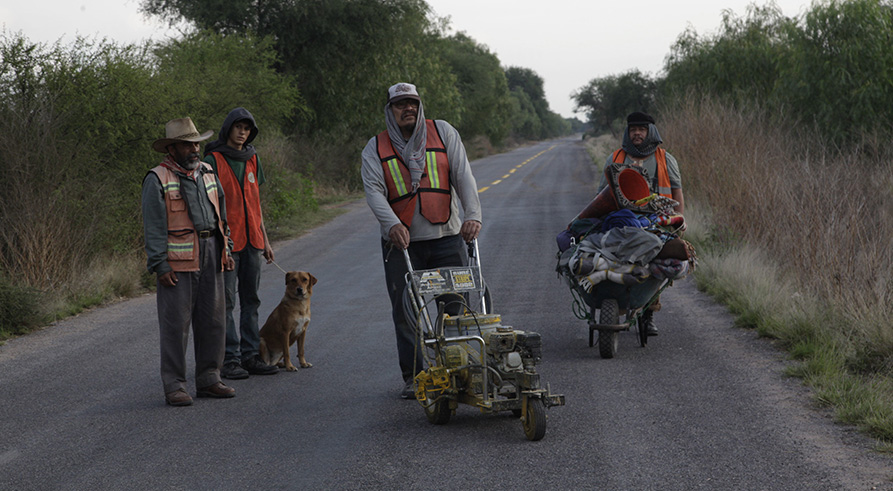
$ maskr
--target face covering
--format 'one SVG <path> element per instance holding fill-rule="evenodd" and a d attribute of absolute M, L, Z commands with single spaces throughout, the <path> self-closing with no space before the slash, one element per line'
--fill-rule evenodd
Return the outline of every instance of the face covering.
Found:
<path fill-rule="evenodd" d="M 422 103 L 420 101 L 417 113 L 415 127 L 412 135 L 408 140 L 404 139 L 402 132 L 391 109 L 390 103 L 385 105 L 385 111 L 387 127 L 390 140 L 395 150 L 400 156 L 409 169 L 412 182 L 412 191 L 417 190 L 425 167 L 425 157 L 427 133 Z"/>
<path fill-rule="evenodd" d="M 663 142 L 656 127 L 654 124 L 649 123 L 648 128 L 648 133 L 643 142 L 639 145 L 634 145 L 630 139 L 628 126 L 623 135 L 622 147 L 625 152 L 632 157 L 638 159 L 644 158 L 654 153 L 658 145 Z"/>

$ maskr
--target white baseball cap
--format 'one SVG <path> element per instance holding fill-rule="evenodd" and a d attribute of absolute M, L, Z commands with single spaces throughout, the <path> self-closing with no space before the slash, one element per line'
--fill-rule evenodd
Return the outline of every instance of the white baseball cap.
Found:
<path fill-rule="evenodd" d="M 415 85 L 408 83 L 402 83 L 402 82 L 391 86 L 388 90 L 388 104 L 405 99 L 413 99 L 420 102 L 420 98 Z"/>

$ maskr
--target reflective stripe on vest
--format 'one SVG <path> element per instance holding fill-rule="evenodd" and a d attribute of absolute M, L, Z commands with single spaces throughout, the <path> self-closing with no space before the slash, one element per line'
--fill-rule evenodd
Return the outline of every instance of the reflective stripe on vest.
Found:
<path fill-rule="evenodd" d="M 168 255 L 167 261 L 173 271 L 181 272 L 196 271 L 200 270 L 199 263 L 198 244 L 199 238 L 188 212 L 188 208 L 185 197 L 181 194 L 179 176 L 171 169 L 162 164 L 150 170 L 158 176 L 163 190 L 167 217 L 168 239 L 167 245 Z M 225 231 L 225 224 L 220 220 L 219 193 L 216 176 L 209 164 L 203 162 L 202 184 L 212 204 L 218 218 L 218 227 L 221 232 Z M 221 272 L 226 262 L 226 254 L 221 254 Z M 225 234 L 223 247 L 225 251 Z"/>
<path fill-rule="evenodd" d="M 394 149 L 387 131 L 382 132 L 376 137 L 378 154 L 382 165 L 388 192 L 388 201 L 396 215 L 407 228 L 411 226 L 417 200 L 418 201 L 421 215 L 433 224 L 443 224 L 449 221 L 451 214 L 451 197 L 448 159 L 445 146 L 433 120 L 426 120 L 427 135 L 426 144 L 426 159 L 425 170 L 419 182 L 419 188 L 414 194 L 411 190 L 411 177 L 409 169 Z"/>
<path fill-rule="evenodd" d="M 261 228 L 262 219 L 257 172 L 257 155 L 253 156 L 247 161 L 242 183 L 240 182 L 225 157 L 220 152 L 211 152 L 215 159 L 219 178 L 226 198 L 227 222 L 230 227 L 230 238 L 234 241 L 233 252 L 243 251 L 249 244 L 256 249 L 263 250 L 265 245 L 263 232 Z"/>
<path fill-rule="evenodd" d="M 655 152 L 656 168 L 656 175 L 657 193 L 662 196 L 672 199 L 672 194 L 671 185 L 667 168 L 666 155 L 666 151 L 661 148 L 657 148 Z M 612 163 L 625 163 L 626 153 L 623 149 L 619 149 L 613 153 Z M 655 183 L 650 183 L 653 189 Z"/>

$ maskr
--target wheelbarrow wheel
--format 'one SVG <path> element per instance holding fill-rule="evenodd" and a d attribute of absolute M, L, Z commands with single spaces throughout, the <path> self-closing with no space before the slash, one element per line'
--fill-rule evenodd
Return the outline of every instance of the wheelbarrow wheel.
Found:
<path fill-rule="evenodd" d="M 618 348 L 618 332 L 615 330 L 598 330 L 598 339 L 599 351 L 601 358 L 610 359 L 614 357 Z M 602 301 L 599 317 L 599 324 L 614 325 L 619 324 L 619 307 L 616 299 L 606 299 Z"/>
<path fill-rule="evenodd" d="M 545 407 L 541 399 L 533 398 L 527 398 L 527 410 L 526 419 L 522 419 L 522 423 L 525 435 L 529 441 L 538 441 L 544 437 L 546 430 L 546 420 Z"/>
<path fill-rule="evenodd" d="M 425 411 L 426 416 L 430 423 L 437 425 L 443 425 L 449 422 L 451 415 L 449 400 L 445 397 L 439 397 L 429 394 L 427 397 Z"/>

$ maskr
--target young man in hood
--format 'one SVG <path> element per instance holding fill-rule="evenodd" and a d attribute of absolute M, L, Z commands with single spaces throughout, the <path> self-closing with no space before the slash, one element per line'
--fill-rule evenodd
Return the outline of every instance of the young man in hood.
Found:
<path fill-rule="evenodd" d="M 245 108 L 237 107 L 228 114 L 215 141 L 207 144 L 204 161 L 210 164 L 219 177 L 224 193 L 233 248 L 234 270 L 225 273 L 226 335 L 226 348 L 222 376 L 229 379 L 243 379 L 251 375 L 268 375 L 278 373 L 278 367 L 265 364 L 259 354 L 260 341 L 258 323 L 258 310 L 260 303 L 258 292 L 261 271 L 261 254 L 270 264 L 275 258 L 265 229 L 260 202 L 259 189 L 265 178 L 255 147 L 251 144 L 259 132 L 254 117 Z M 240 316 L 238 330 L 235 324 L 233 313 L 237 289 L 240 303 Z"/>

